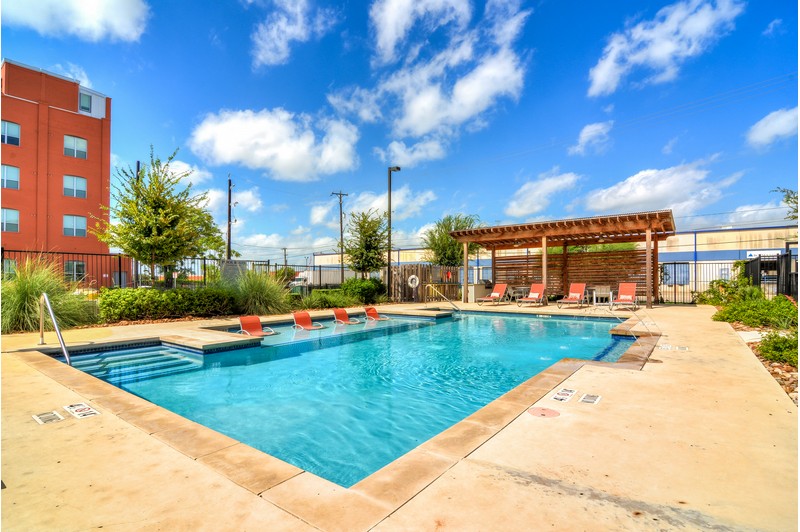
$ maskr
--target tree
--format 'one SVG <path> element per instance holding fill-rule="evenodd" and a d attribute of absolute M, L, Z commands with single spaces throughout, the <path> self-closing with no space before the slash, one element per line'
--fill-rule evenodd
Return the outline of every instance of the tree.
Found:
<path fill-rule="evenodd" d="M 783 202 L 789 207 L 789 212 L 785 219 L 794 220 L 798 220 L 798 194 L 795 190 L 779 187 L 772 191 L 775 192 L 779 192 L 783 194 Z"/>
<path fill-rule="evenodd" d="M 114 185 L 112 207 L 103 207 L 110 212 L 113 223 L 96 217 L 95 228 L 90 230 L 100 240 L 141 262 L 151 265 L 151 271 L 155 271 L 154 265 L 161 266 L 165 276 L 165 285 L 171 286 L 171 272 L 176 263 L 183 258 L 202 255 L 208 252 L 222 256 L 225 246 L 223 238 L 210 213 L 206 209 L 207 193 L 193 195 L 192 184 L 182 188 L 181 181 L 190 175 L 191 171 L 175 172 L 170 169 L 170 164 L 176 155 L 177 149 L 165 162 L 155 156 L 151 147 L 150 164 L 143 167 L 137 175 L 131 168 L 117 170 L 118 183 Z"/>
<path fill-rule="evenodd" d="M 451 267 L 462 266 L 464 261 L 463 250 L 463 245 L 450 236 L 450 231 L 469 229 L 476 227 L 480 219 L 475 215 L 455 214 L 457 215 L 448 215 L 435 223 L 434 227 L 426 232 L 422 238 L 424 246 L 428 249 L 425 253 L 425 259 L 436 265 Z M 475 243 L 470 243 L 468 247 L 468 254 L 477 253 L 481 246 Z"/>
<path fill-rule="evenodd" d="M 388 251 L 387 220 L 385 216 L 378 214 L 376 210 L 371 210 L 367 212 L 351 213 L 348 218 L 347 235 L 344 244 L 344 252 L 350 268 L 355 271 L 361 273 L 362 278 L 366 278 L 369 273 L 387 266 L 386 257 Z"/>

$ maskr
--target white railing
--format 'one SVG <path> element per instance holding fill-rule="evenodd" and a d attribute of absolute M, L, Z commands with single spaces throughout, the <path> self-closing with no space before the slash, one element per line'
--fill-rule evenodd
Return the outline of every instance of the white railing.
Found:
<path fill-rule="evenodd" d="M 48 297 L 46 293 L 42 293 L 39 303 L 40 305 L 40 322 L 39 326 L 40 332 L 40 338 L 39 345 L 44 345 L 44 320 L 45 316 L 44 312 L 45 306 L 49 312 L 49 315 L 54 327 L 62 352 L 66 360 L 67 364 L 71 366 L 71 360 L 51 305 Z"/>

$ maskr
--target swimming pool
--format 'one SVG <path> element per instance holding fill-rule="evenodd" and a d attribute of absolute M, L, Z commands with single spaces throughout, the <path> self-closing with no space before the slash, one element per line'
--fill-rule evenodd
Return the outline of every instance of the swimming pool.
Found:
<path fill-rule="evenodd" d="M 104 369 L 87 371 L 161 406 L 347 488 L 462 419 L 564 357 L 614 361 L 625 351 L 633 340 L 608 334 L 617 321 L 585 319 L 468 315 L 463 320 L 391 320 L 398 330 L 378 329 L 377 334 L 334 335 L 284 344 L 202 355 L 166 347 L 130 355 L 130 362 L 106 364 Z M 182 364 L 178 374 L 166 369 L 159 375 L 143 377 L 131 368 L 142 354 L 165 358 L 164 364 Z M 73 357 L 73 364 L 79 368 L 97 355 Z"/>

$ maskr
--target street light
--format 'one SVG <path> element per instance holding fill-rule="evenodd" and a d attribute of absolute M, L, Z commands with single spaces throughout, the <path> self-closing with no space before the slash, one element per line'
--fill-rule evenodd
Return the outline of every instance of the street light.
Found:
<path fill-rule="evenodd" d="M 391 256 L 392 252 L 391 239 L 391 188 L 392 172 L 398 172 L 402 169 L 398 166 L 393 166 L 388 168 L 388 241 L 387 264 L 387 296 L 390 302 L 391 300 Z"/>

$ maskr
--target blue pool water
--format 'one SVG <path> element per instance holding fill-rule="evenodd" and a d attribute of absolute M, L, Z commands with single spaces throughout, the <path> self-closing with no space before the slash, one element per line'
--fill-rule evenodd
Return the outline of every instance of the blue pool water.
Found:
<path fill-rule="evenodd" d="M 390 328 L 294 341 L 289 343 L 203 355 L 166 347 L 109 352 L 102 364 L 100 355 L 74 356 L 72 364 L 154 403 L 343 486 L 351 486 L 564 357 L 615 361 L 633 340 L 608 334 L 616 322 L 601 320 L 468 315 L 462 320 L 392 320 Z M 139 375 L 140 358 L 152 358 L 156 368 Z M 121 355 L 122 362 L 111 359 Z"/>

